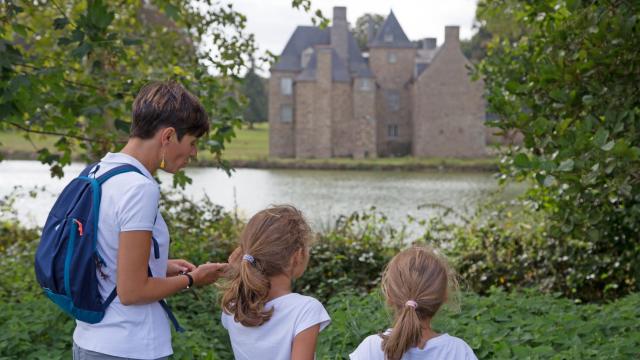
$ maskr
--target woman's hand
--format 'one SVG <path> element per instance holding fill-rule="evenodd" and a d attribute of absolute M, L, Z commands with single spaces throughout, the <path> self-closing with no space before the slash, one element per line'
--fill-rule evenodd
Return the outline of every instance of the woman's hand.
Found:
<path fill-rule="evenodd" d="M 194 285 L 201 286 L 210 284 L 218 280 L 224 273 L 228 265 L 227 263 L 207 263 L 200 265 L 193 271 L 190 274 L 193 278 Z"/>
<path fill-rule="evenodd" d="M 185 260 L 181 259 L 171 259 L 168 260 L 166 277 L 171 277 L 176 276 L 182 272 L 191 272 L 195 270 L 196 266 L 189 262 Z"/>

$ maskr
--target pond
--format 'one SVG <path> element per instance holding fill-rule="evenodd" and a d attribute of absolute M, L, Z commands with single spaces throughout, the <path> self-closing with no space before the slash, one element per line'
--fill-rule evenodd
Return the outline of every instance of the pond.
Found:
<path fill-rule="evenodd" d="M 389 217 L 390 221 L 404 221 L 408 214 L 421 218 L 427 217 L 435 212 L 434 208 L 418 208 L 425 204 L 438 204 L 463 212 L 470 212 L 498 188 L 494 175 L 489 173 L 416 172 L 305 170 L 257 169 L 236 169 L 229 178 L 224 171 L 214 168 L 187 168 L 186 173 L 194 182 L 183 191 L 194 200 L 207 196 L 214 202 L 246 218 L 270 204 L 292 204 L 300 208 L 312 222 L 315 228 L 326 226 L 335 220 L 337 216 L 367 209 L 374 206 Z M 15 203 L 21 221 L 31 225 L 42 225 L 57 195 L 70 180 L 82 170 L 83 164 L 73 164 L 65 169 L 65 178 L 59 179 L 50 177 L 48 167 L 36 161 L 0 161 L 0 197 L 9 194 L 18 186 L 23 194 L 37 186 L 45 188 L 35 198 L 20 196 Z M 498 196 L 511 199 L 522 189 L 518 186 L 510 186 Z M 172 180 L 170 174 L 160 173 L 163 189 L 171 189 Z"/>

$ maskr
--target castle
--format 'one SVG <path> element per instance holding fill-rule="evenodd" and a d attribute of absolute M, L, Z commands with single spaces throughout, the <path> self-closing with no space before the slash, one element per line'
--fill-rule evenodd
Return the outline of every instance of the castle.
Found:
<path fill-rule="evenodd" d="M 445 26 L 445 43 L 438 47 L 435 38 L 427 38 L 415 43 L 409 40 L 392 11 L 376 34 L 369 30 L 368 53 L 363 54 L 349 28 L 345 7 L 334 7 L 332 27 L 324 29 L 310 26 L 298 26 L 289 40 L 278 60 L 272 67 L 269 83 L 269 154 L 274 157 L 317 158 L 343 157 L 370 158 L 382 156 L 451 157 L 477 157 L 485 155 L 485 107 L 482 81 L 472 81 L 469 74 L 471 65 L 461 51 L 458 26 Z"/>

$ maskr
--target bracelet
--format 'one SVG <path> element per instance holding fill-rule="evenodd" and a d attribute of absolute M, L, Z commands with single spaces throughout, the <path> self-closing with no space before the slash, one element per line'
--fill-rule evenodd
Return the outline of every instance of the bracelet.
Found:
<path fill-rule="evenodd" d="M 186 288 L 187 289 L 191 288 L 192 287 L 194 282 L 193 278 L 189 273 L 185 272 L 180 272 L 179 275 L 184 275 L 188 277 L 189 282 Z"/>

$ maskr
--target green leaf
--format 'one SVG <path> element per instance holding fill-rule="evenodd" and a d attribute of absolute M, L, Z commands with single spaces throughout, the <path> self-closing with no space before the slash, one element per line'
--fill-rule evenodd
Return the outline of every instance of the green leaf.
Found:
<path fill-rule="evenodd" d="M 562 161 L 558 167 L 557 170 L 564 172 L 572 171 L 574 167 L 574 162 L 572 159 L 568 159 L 563 161 Z"/>
<path fill-rule="evenodd" d="M 514 165 L 520 168 L 529 168 L 531 164 L 529 159 L 527 155 L 523 153 L 519 153 L 514 159 Z"/>
<path fill-rule="evenodd" d="M 549 175 L 545 177 L 543 184 L 545 187 L 549 187 L 554 186 L 557 184 L 556 178 L 552 175 Z"/>
<path fill-rule="evenodd" d="M 15 23 L 13 23 L 12 26 L 13 30 L 20 35 L 25 38 L 28 36 L 27 27 L 26 27 L 23 25 Z"/>
<path fill-rule="evenodd" d="M 609 135 L 609 131 L 601 127 L 596 133 L 593 138 L 593 143 L 598 147 L 602 147 L 605 143 Z"/>
<path fill-rule="evenodd" d="M 88 42 L 87 44 L 86 42 L 81 44 L 75 49 L 71 52 L 71 56 L 77 58 L 82 58 L 88 54 L 92 49 L 92 47 Z"/>
<path fill-rule="evenodd" d="M 123 132 L 128 133 L 130 132 L 131 124 L 131 123 L 118 118 L 114 121 L 114 125 L 116 128 L 117 129 Z"/>
<path fill-rule="evenodd" d="M 615 141 L 612 140 L 605 144 L 601 146 L 601 149 L 605 151 L 609 151 L 612 150 L 615 144 Z"/>
<path fill-rule="evenodd" d="M 58 18 L 54 19 L 53 23 L 54 29 L 58 30 L 63 29 L 67 24 L 68 26 L 69 22 L 68 18 L 64 17 L 60 17 L 62 18 Z"/>

